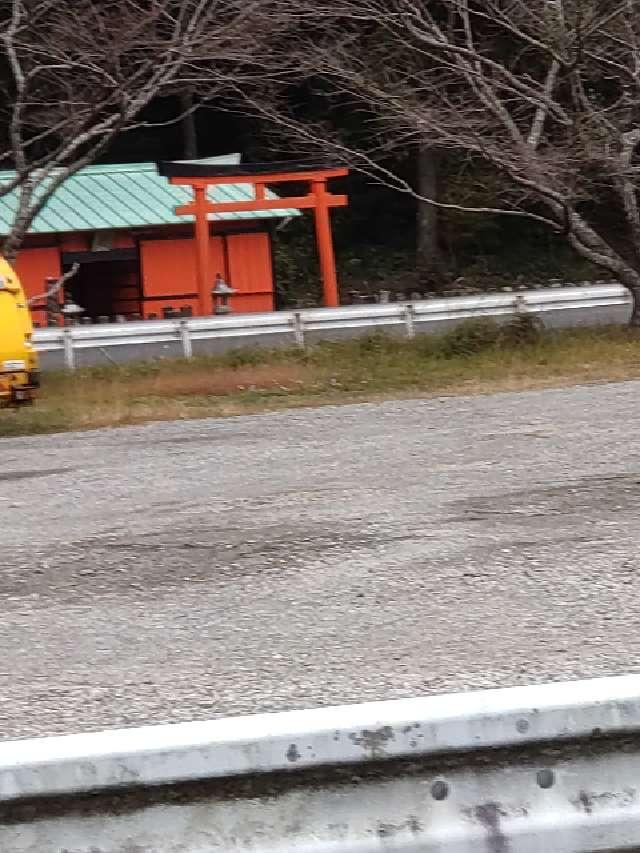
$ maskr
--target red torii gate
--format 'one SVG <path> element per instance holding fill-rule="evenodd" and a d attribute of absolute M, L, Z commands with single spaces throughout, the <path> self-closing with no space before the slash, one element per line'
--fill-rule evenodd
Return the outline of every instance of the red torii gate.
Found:
<path fill-rule="evenodd" d="M 348 196 L 328 193 L 327 180 L 347 176 L 347 168 L 332 168 L 328 169 L 277 163 L 251 166 L 231 165 L 215 165 L 206 163 L 174 161 L 159 163 L 158 173 L 169 178 L 171 184 L 191 186 L 193 193 L 193 201 L 175 208 L 176 215 L 194 215 L 197 255 L 197 281 L 201 314 L 207 314 L 211 299 L 211 287 L 209 258 L 210 244 L 209 215 L 218 213 L 275 210 L 286 208 L 315 210 L 315 225 L 324 303 L 325 307 L 338 307 L 339 299 L 329 208 L 348 205 Z M 252 184 L 255 198 L 246 201 L 212 202 L 207 195 L 209 187 L 223 184 Z M 309 191 L 306 195 L 267 199 L 266 186 L 295 182 L 308 183 Z"/>

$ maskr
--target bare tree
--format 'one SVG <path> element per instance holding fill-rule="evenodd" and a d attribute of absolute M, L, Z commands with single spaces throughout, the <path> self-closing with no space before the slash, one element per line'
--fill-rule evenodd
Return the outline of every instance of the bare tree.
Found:
<path fill-rule="evenodd" d="M 0 129 L 0 163 L 7 171 L 0 174 L 0 200 L 12 193 L 13 224 L 3 244 L 5 255 L 12 258 L 37 214 L 66 179 L 104 153 L 117 135 L 145 125 L 144 110 L 155 99 L 166 94 L 195 93 L 176 120 L 191 114 L 198 101 L 220 96 L 229 86 L 240 87 L 260 77 L 267 52 L 262 49 L 277 21 L 271 14 L 271 0 L 73 0 L 0 0 Z"/>
<path fill-rule="evenodd" d="M 181 113 L 183 117 L 182 122 L 183 154 L 184 158 L 195 159 L 198 157 L 198 145 L 196 119 L 196 105 L 194 99 L 193 91 L 187 91 L 180 94 Z"/>
<path fill-rule="evenodd" d="M 408 192 L 413 190 L 381 166 L 378 154 L 412 145 L 434 147 L 483 161 L 499 178 L 500 195 L 488 198 L 486 207 L 463 209 L 531 218 L 564 236 L 578 254 L 614 275 L 631 291 L 634 300 L 633 323 L 640 326 L 640 210 L 638 192 L 640 124 L 640 0 L 334 0 L 324 6 L 312 1 L 297 4 L 300 31 L 291 65 L 321 79 L 341 101 L 364 105 L 375 118 L 368 147 L 353 151 L 334 141 L 334 151 L 357 161 L 364 170 Z M 317 143 L 323 136 L 322 127 L 307 128 L 274 110 L 269 117 Z M 423 203 L 438 205 L 438 199 L 417 193 Z"/>
<path fill-rule="evenodd" d="M 437 267 L 439 256 L 438 231 L 438 179 L 437 156 L 433 148 L 425 144 L 421 144 L 417 149 L 416 160 L 416 170 L 417 174 L 416 187 L 419 196 L 430 199 L 432 203 L 419 201 L 417 210 L 416 223 L 416 236 L 417 264 L 423 275 L 430 273 Z"/>

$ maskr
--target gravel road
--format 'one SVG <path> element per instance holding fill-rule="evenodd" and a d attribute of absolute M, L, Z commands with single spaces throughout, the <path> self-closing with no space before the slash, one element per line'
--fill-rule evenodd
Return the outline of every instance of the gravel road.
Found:
<path fill-rule="evenodd" d="M 0 608 L 0 739 L 366 700 L 640 670 L 640 444 L 635 434 L 640 418 L 640 382 L 550 391 L 337 407 L 229 419 L 169 423 L 58 436 L 0 440 Z"/>

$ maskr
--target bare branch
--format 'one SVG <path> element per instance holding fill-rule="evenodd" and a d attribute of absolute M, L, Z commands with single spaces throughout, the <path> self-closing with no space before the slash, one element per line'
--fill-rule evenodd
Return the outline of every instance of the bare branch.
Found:
<path fill-rule="evenodd" d="M 484 204 L 469 207 L 447 200 L 449 208 L 468 212 L 529 217 L 563 235 L 578 253 L 617 275 L 635 295 L 637 321 L 640 325 L 640 205 L 638 199 L 640 124 L 640 0 L 612 0 L 606 4 L 583 0 L 439 0 L 433 3 L 426 0 L 299 0 L 295 7 L 302 37 L 281 54 L 295 77 L 295 68 L 321 81 L 329 110 L 334 102 L 367 112 L 366 133 L 355 130 L 356 143 L 339 143 L 329 122 L 306 129 L 295 116 L 282 114 L 282 99 L 253 98 L 255 112 L 307 145 L 334 151 L 376 180 L 405 192 L 417 193 L 387 167 L 389 154 L 429 147 L 483 164 L 488 175 L 500 175 L 486 190 Z M 441 201 L 419 198 L 427 204 Z"/>
<path fill-rule="evenodd" d="M 527 144 L 535 150 L 539 146 L 545 123 L 548 111 L 546 104 L 542 104 L 536 110 L 529 135 L 527 139 Z M 550 100 L 555 86 L 560 68 L 559 62 L 555 58 L 552 62 L 548 72 L 544 87 L 545 99 Z"/>
<path fill-rule="evenodd" d="M 304 122 L 297 121 L 282 110 L 272 108 L 267 101 L 253 99 L 245 93 L 245 101 L 252 106 L 256 114 L 273 125 L 278 126 L 316 152 L 321 151 L 356 169 L 376 183 L 394 189 L 411 196 L 422 203 L 442 209 L 463 213 L 471 213 L 531 219 L 557 229 L 558 223 L 554 220 L 531 211 L 489 206 L 471 206 L 448 202 L 428 197 L 417 192 L 411 184 L 363 150 L 348 145 L 340 140 L 334 135 L 324 135 L 321 129 Z"/>
<path fill-rule="evenodd" d="M 9 74 L 0 81 L 0 165 L 11 171 L 0 179 L 0 197 L 12 192 L 16 200 L 15 217 L 3 249 L 14 254 L 34 220 L 59 186 L 69 177 L 104 153 L 119 134 L 147 124 L 143 112 L 155 99 L 191 89 L 199 95 L 193 106 L 227 93 L 230 84 L 256 85 L 274 58 L 268 46 L 281 21 L 280 0 L 113 0 L 102 3 L 86 0 L 6 0 L 0 15 L 0 45 Z M 170 121 L 179 122 L 185 112 L 178 109 Z"/>
<path fill-rule="evenodd" d="M 633 156 L 640 142 L 640 129 L 636 128 L 623 134 L 620 156 L 620 171 L 616 178 L 616 186 L 622 200 L 624 210 L 633 238 L 634 251 L 640 262 L 640 210 L 638 202 L 637 187 L 630 169 Z"/>
<path fill-rule="evenodd" d="M 28 301 L 28 305 L 31 306 L 39 302 L 44 299 L 47 299 L 61 291 L 69 280 L 76 275 L 80 268 L 79 263 L 74 263 L 70 269 L 56 280 L 53 283 L 44 293 L 31 297 Z"/>

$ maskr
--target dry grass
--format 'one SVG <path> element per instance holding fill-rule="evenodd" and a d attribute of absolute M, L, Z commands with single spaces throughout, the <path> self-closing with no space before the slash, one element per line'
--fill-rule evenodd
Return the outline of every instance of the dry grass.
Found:
<path fill-rule="evenodd" d="M 109 392 L 117 395 L 124 390 L 127 399 L 141 398 L 212 397 L 229 396 L 249 390 L 274 390 L 291 391 L 306 381 L 308 369 L 298 364 L 264 364 L 233 367 L 195 363 L 191 369 L 166 369 L 150 375 L 127 375 L 126 380 L 126 389 L 121 388 L 122 376 L 118 374 L 94 383 L 88 388 L 85 383 L 78 383 L 75 388 L 76 395 L 86 402 L 96 393 L 102 398 L 105 384 L 109 387 Z"/>
<path fill-rule="evenodd" d="M 478 394 L 640 378 L 640 339 L 628 329 L 616 328 L 503 336 L 491 325 L 474 323 L 447 335 L 418 337 L 415 341 L 402 341 L 378 336 L 337 344 L 323 344 L 308 350 L 240 351 L 216 358 L 146 363 L 46 375 L 38 402 L 33 408 L 0 412 L 0 435 L 18 435 L 131 424 L 157 420 L 233 415 L 303 406 L 434 395 Z"/>

